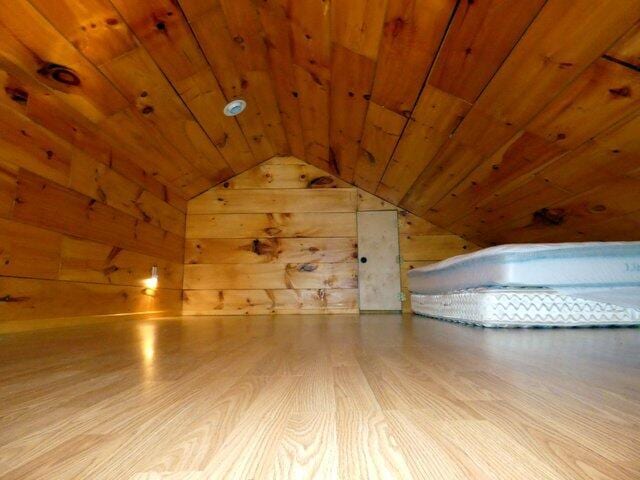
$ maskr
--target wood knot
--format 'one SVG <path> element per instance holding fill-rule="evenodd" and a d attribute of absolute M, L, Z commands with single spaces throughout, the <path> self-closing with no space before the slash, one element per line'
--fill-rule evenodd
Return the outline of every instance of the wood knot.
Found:
<path fill-rule="evenodd" d="M 14 297 L 9 294 L 6 295 L 0 298 L 0 302 L 9 303 L 14 303 L 26 301 L 30 298 L 28 297 Z"/>
<path fill-rule="evenodd" d="M 109 276 L 109 275 L 118 271 L 119 269 L 120 268 L 114 265 L 112 265 L 103 269 L 103 273 L 105 276 Z"/>
<path fill-rule="evenodd" d="M 5 91 L 8 95 L 11 100 L 21 104 L 26 104 L 28 100 L 29 96 L 28 92 L 20 88 L 5 87 Z"/>
<path fill-rule="evenodd" d="M 593 213 L 601 213 L 607 210 L 607 208 L 606 206 L 601 204 L 597 204 L 588 209 L 590 210 L 589 211 Z"/>
<path fill-rule="evenodd" d="M 158 21 L 155 26 L 157 30 L 161 31 L 162 32 L 166 32 L 167 28 L 167 27 L 164 21 Z"/>
<path fill-rule="evenodd" d="M 270 253 L 272 249 L 270 245 L 271 244 L 265 243 L 267 242 L 262 242 L 258 239 L 254 239 L 252 242 L 251 246 L 251 250 L 254 254 L 259 255 L 265 255 Z"/>
<path fill-rule="evenodd" d="M 367 159 L 370 164 L 374 165 L 376 164 L 376 160 L 374 155 L 370 152 L 367 150 L 363 150 L 365 155 Z"/>
<path fill-rule="evenodd" d="M 625 87 L 615 88 L 609 89 L 609 92 L 615 97 L 620 97 L 625 98 L 631 96 L 631 89 L 627 86 L 623 86 Z"/>
<path fill-rule="evenodd" d="M 76 86 L 81 83 L 77 74 L 71 69 L 65 66 L 53 63 L 45 63 L 37 72 L 39 75 L 50 78 L 60 83 L 71 86 Z"/>
<path fill-rule="evenodd" d="M 141 111 L 144 115 L 148 115 L 154 112 L 154 107 L 152 106 L 144 106 Z"/>
<path fill-rule="evenodd" d="M 312 264 L 308 263 L 305 263 L 303 264 L 298 265 L 297 270 L 300 272 L 312 272 L 318 269 L 317 265 Z"/>
<path fill-rule="evenodd" d="M 406 24 L 405 20 L 401 17 L 396 17 L 391 21 L 389 26 L 390 30 L 390 33 L 392 37 L 397 37 L 404 28 Z"/>
<path fill-rule="evenodd" d="M 322 177 L 317 177 L 309 181 L 307 185 L 307 188 L 322 188 L 333 184 L 334 182 L 333 178 L 328 176 L 320 176 Z"/>
<path fill-rule="evenodd" d="M 533 213 L 534 222 L 541 223 L 545 225 L 554 226 L 560 225 L 564 222 L 566 213 L 564 209 L 560 208 L 552 209 L 547 208 L 543 208 Z"/>

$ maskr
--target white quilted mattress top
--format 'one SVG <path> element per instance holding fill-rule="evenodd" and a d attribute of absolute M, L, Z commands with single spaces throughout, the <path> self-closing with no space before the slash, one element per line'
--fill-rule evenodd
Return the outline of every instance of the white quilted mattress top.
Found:
<path fill-rule="evenodd" d="M 616 288 L 637 290 L 640 286 L 640 241 L 635 242 L 596 242 L 549 244 L 519 244 L 496 246 L 472 253 L 458 256 L 408 272 L 409 288 L 412 293 L 437 294 L 477 287 L 518 287 L 522 286 L 598 290 Z"/>

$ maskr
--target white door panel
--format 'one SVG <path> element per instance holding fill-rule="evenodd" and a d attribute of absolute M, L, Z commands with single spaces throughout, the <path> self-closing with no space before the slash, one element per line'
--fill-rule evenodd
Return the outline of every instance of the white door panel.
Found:
<path fill-rule="evenodd" d="M 384 211 L 358 212 L 359 289 L 361 310 L 402 310 L 401 295 L 397 214 L 396 210 Z"/>

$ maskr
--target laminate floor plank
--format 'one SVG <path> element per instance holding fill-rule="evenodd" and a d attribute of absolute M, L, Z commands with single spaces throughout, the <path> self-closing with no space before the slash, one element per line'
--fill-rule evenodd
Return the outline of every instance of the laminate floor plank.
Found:
<path fill-rule="evenodd" d="M 0 479 L 70 479 L 74 478 L 151 480 L 170 479 L 469 479 L 591 479 L 632 480 L 640 477 L 640 329 L 497 330 L 470 328 L 406 314 L 223 317 L 150 317 L 0 334 Z"/>

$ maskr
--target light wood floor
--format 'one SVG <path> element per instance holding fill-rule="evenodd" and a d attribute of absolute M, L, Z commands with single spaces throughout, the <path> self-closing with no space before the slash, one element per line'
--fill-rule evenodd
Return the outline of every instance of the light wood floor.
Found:
<path fill-rule="evenodd" d="M 284 478 L 486 479 L 607 478 L 618 480 L 640 478 L 640 329 L 534 330 L 484 330 L 415 317 L 395 315 L 199 318 L 128 321 L 0 336 L 0 478 L 75 479 L 233 479 Z"/>

